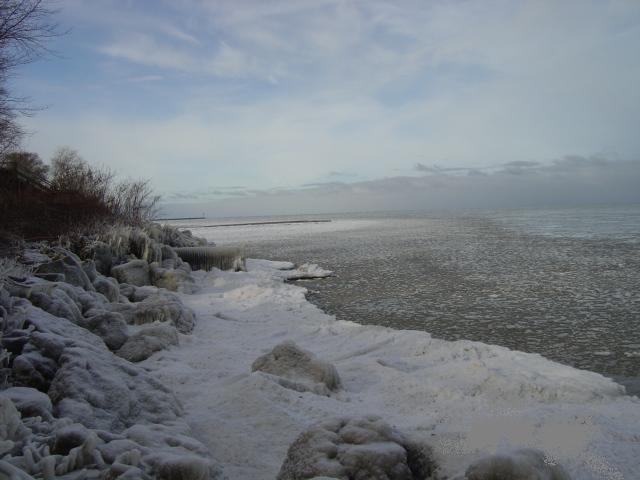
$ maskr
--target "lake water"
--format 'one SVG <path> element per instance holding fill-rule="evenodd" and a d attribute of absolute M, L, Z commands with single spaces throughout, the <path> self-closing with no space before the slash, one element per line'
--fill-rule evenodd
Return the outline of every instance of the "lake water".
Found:
<path fill-rule="evenodd" d="M 469 339 L 539 354 L 556 361 L 605 374 L 626 385 L 630 393 L 640 394 L 640 207 L 475 211 L 439 213 L 411 212 L 343 215 L 299 216 L 295 219 L 332 219 L 331 223 L 204 228 L 195 228 L 194 233 L 222 244 L 243 245 L 251 257 L 316 263 L 335 272 L 335 276 L 325 280 L 305 282 L 309 300 L 341 319 L 396 328 L 424 330 L 446 340 Z M 247 219 L 188 221 L 191 226 L 242 221 Z M 272 217 L 268 220 L 286 220 L 294 217 Z"/>

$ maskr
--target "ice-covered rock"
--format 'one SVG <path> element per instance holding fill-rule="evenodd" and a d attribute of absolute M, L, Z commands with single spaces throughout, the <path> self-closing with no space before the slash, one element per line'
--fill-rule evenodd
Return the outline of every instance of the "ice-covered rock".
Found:
<path fill-rule="evenodd" d="M 132 362 L 138 362 L 146 359 L 155 352 L 173 346 L 178 345 L 178 336 L 176 328 L 170 325 L 162 324 L 158 324 L 146 327 L 137 332 L 129 338 L 116 353 L 121 357 Z"/>
<path fill-rule="evenodd" d="M 7 396 L 0 396 L 0 458 L 13 450 L 17 442 L 22 441 L 30 432 L 22 423 L 20 414 L 13 402 Z"/>
<path fill-rule="evenodd" d="M 177 295 L 162 290 L 154 289 L 147 290 L 135 289 L 131 296 L 134 303 L 120 304 L 113 304 L 111 309 L 122 314 L 128 324 L 135 325 L 140 325 L 159 322 L 167 322 L 175 326 L 180 333 L 187 333 L 191 332 L 195 324 L 195 317 L 192 310 L 185 306 Z M 144 294 L 142 299 L 137 295 L 142 292 Z"/>
<path fill-rule="evenodd" d="M 85 312 L 92 309 L 102 307 L 109 302 L 105 296 L 93 290 L 89 291 L 65 282 L 51 282 L 36 277 L 32 277 L 19 284 L 15 284 L 12 293 L 15 296 L 26 298 L 34 305 L 57 317 L 66 318 L 76 323 L 80 323 Z"/>
<path fill-rule="evenodd" d="M 90 428 L 98 428 L 110 431 L 119 431 L 138 422 L 158 423 L 174 421 L 180 414 L 181 408 L 172 392 L 166 387 L 143 369 L 115 356 L 105 349 L 79 345 L 64 347 L 57 360 L 59 366 L 48 392 L 54 404 L 54 411 L 58 417 L 65 416 Z"/>
<path fill-rule="evenodd" d="M 32 325 L 37 332 L 52 333 L 71 339 L 85 342 L 95 346 L 104 348 L 104 343 L 100 337 L 90 332 L 85 328 L 79 325 L 85 320 L 83 316 L 78 323 L 66 318 L 56 316 L 33 305 L 27 299 L 21 299 L 15 304 L 24 312 L 25 318 L 25 327 Z"/>
<path fill-rule="evenodd" d="M 13 360 L 11 375 L 12 374 L 13 380 L 16 384 L 35 388 L 41 391 L 47 391 L 57 369 L 57 363 L 51 359 L 44 356 L 38 351 L 30 351 L 16 356 Z"/>
<path fill-rule="evenodd" d="M 102 339 L 93 333 L 65 318 L 55 316 L 41 309 L 34 306 L 26 300 L 22 299 L 15 304 L 23 313 L 25 317 L 25 327 L 32 326 L 37 332 L 46 333 L 51 333 L 66 339 L 84 342 L 99 348 L 106 348 Z"/>
<path fill-rule="evenodd" d="M 97 275 L 93 281 L 93 285 L 96 291 L 104 295 L 109 302 L 118 302 L 120 295 L 119 286 L 117 280 L 111 277 L 106 277 L 102 275 Z"/>
<path fill-rule="evenodd" d="M 111 268 L 111 274 L 119 283 L 125 283 L 136 286 L 150 285 L 151 281 L 149 266 L 146 260 L 137 259 L 115 266 Z"/>
<path fill-rule="evenodd" d="M 115 259 L 115 254 L 111 247 L 107 243 L 99 241 L 94 241 L 88 246 L 86 254 L 94 261 L 97 271 L 104 275 L 109 275 Z"/>
<path fill-rule="evenodd" d="M 36 480 L 32 476 L 8 462 L 0 459 L 0 478 L 11 480 Z"/>
<path fill-rule="evenodd" d="M 532 449 L 522 449 L 494 455 L 483 458 L 471 464 L 467 469 L 464 475 L 460 480 L 493 480 L 497 479 L 520 480 L 570 480 L 570 477 L 561 465 L 548 461 L 543 452 Z"/>
<path fill-rule="evenodd" d="M 94 290 L 89 278 L 83 267 L 82 262 L 78 256 L 67 250 L 61 248 L 57 248 L 53 251 L 58 258 L 47 263 L 44 263 L 38 266 L 36 272 L 43 274 L 60 274 L 64 275 L 64 281 L 72 285 L 80 287 L 86 290 Z"/>
<path fill-rule="evenodd" d="M 47 292 L 34 290 L 29 297 L 32 304 L 54 316 L 68 319 L 77 324 L 82 321 L 82 311 L 74 300 L 64 289 L 58 288 L 52 288 Z"/>
<path fill-rule="evenodd" d="M 39 416 L 46 420 L 51 419 L 52 403 L 49 397 L 45 394 L 33 388 L 23 387 L 11 387 L 4 390 L 0 391 L 0 397 L 4 397 L 10 399 L 19 411 L 23 417 L 28 417 Z"/>
<path fill-rule="evenodd" d="M 277 477 L 278 480 L 299 480 L 317 477 L 327 477 L 345 480 L 423 480 L 430 477 L 435 470 L 430 447 L 409 440 L 378 417 L 366 417 L 358 419 L 338 419 L 326 421 L 311 427 L 300 435 L 289 447 L 286 458 Z"/>
<path fill-rule="evenodd" d="M 157 263 L 152 263 L 150 266 L 150 276 L 152 284 L 160 288 L 164 288 L 171 291 L 179 291 L 187 293 L 193 293 L 195 290 L 195 282 L 189 271 L 181 268 L 165 268 Z"/>
<path fill-rule="evenodd" d="M 282 386 L 300 391 L 310 391 L 320 394 L 327 395 L 332 391 L 338 390 L 340 386 L 340 380 L 337 370 L 332 364 L 319 360 L 311 353 L 300 348 L 293 341 L 286 341 L 274 347 L 269 353 L 256 359 L 252 365 L 252 372 L 258 371 L 273 375 Z"/>
<path fill-rule="evenodd" d="M 124 318 L 120 313 L 107 311 L 94 311 L 96 313 L 86 319 L 80 324 L 95 334 L 101 337 L 110 350 L 118 350 L 128 340 L 128 327 Z"/>
<path fill-rule="evenodd" d="M 222 478 L 221 470 L 209 457 L 207 448 L 202 444 L 190 436 L 190 431 L 184 423 L 181 431 L 179 422 L 170 427 L 161 425 L 135 425 L 123 432 L 127 439 L 134 442 L 142 447 L 142 460 L 151 466 L 151 470 L 156 478 L 166 480 L 180 479 L 191 480 L 210 479 L 212 480 Z"/>
<path fill-rule="evenodd" d="M 73 424 L 65 425 L 54 431 L 53 438 L 52 453 L 64 455 L 68 454 L 71 450 L 84 444 L 91 435 L 92 432 L 82 425 L 74 422 Z"/>

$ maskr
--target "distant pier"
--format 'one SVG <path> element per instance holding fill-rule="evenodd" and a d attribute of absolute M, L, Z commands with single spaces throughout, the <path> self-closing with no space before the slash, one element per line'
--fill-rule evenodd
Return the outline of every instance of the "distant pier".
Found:
<path fill-rule="evenodd" d="M 168 221 L 187 220 L 196 220 L 205 219 L 205 218 L 204 214 L 203 216 L 193 217 L 169 218 L 158 218 L 152 220 L 154 221 Z"/>
<path fill-rule="evenodd" d="M 203 225 L 183 226 L 181 224 L 180 228 L 206 228 L 225 227 L 248 226 L 268 225 L 285 224 L 293 224 L 316 223 L 328 223 L 333 220 L 327 219 L 320 219 L 318 220 L 291 220 L 273 221 L 251 222 L 244 223 L 220 224 Z"/>

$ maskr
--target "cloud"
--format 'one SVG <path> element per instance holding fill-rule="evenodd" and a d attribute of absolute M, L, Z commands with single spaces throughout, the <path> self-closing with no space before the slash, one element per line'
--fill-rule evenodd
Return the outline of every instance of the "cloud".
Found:
<path fill-rule="evenodd" d="M 62 6 L 65 24 L 81 26 L 64 41 L 74 43 L 64 75 L 47 63 L 30 66 L 31 77 L 24 77 L 24 94 L 53 107 L 24 122 L 34 134 L 25 145 L 47 158 L 58 145 L 70 144 L 91 161 L 112 166 L 123 174 L 148 178 L 162 192 L 196 192 L 196 198 L 237 198 L 248 206 L 255 195 L 265 195 L 275 207 L 279 195 L 289 194 L 301 185 L 323 183 L 367 209 L 382 203 L 371 196 L 369 207 L 363 199 L 375 193 L 405 198 L 403 188 L 415 194 L 415 206 L 425 205 L 422 191 L 446 191 L 456 185 L 463 189 L 482 189 L 491 181 L 498 192 L 502 186 L 576 176 L 592 183 L 618 169 L 584 153 L 616 150 L 622 162 L 638 158 L 640 142 L 636 126 L 640 121 L 640 63 L 635 46 L 640 43 L 640 4 L 633 2 L 534 1 L 442 2 L 372 0 L 367 2 L 258 0 L 204 2 L 196 0 L 146 2 L 65 0 Z M 322 185 L 304 188 L 307 200 L 315 196 L 319 206 L 333 201 L 321 196 Z M 208 186 L 245 185 L 244 196 Z M 353 187 L 329 184 L 333 181 L 350 181 Z M 586 156 L 562 157 L 567 152 L 579 152 Z M 538 164 L 533 159 L 555 159 L 552 163 Z"/>
<path fill-rule="evenodd" d="M 540 165 L 540 162 L 534 161 L 527 161 L 521 160 L 519 161 L 513 161 L 505 163 L 501 166 L 507 167 L 522 168 L 536 167 Z"/>
<path fill-rule="evenodd" d="M 611 161 L 596 157 L 567 156 L 555 161 L 539 164 L 539 168 L 527 175 L 515 175 L 502 169 L 491 173 L 472 170 L 465 176 L 453 174 L 418 176 L 399 176 L 352 183 L 334 182 L 308 184 L 298 187 L 274 189 L 267 191 L 257 190 L 241 200 L 223 200 L 195 205 L 193 211 L 208 210 L 209 214 L 238 215 L 259 211 L 264 214 L 277 213 L 318 213 L 347 212 L 367 207 L 371 210 L 396 210 L 421 208 L 428 210 L 466 208 L 500 208 L 566 206 L 627 203 L 640 203 L 640 191 L 636 188 L 640 181 L 640 161 Z M 168 204 L 165 208 L 192 208 L 186 205 L 179 206 Z"/>

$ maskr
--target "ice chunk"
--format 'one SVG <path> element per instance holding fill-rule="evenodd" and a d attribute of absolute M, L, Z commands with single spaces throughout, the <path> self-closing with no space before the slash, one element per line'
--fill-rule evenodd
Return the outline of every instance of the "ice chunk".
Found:
<path fill-rule="evenodd" d="M 320 267 L 316 264 L 305 263 L 299 266 L 298 268 L 284 272 L 284 278 L 289 281 L 307 279 L 325 278 L 333 275 L 333 271 L 326 270 Z"/>

